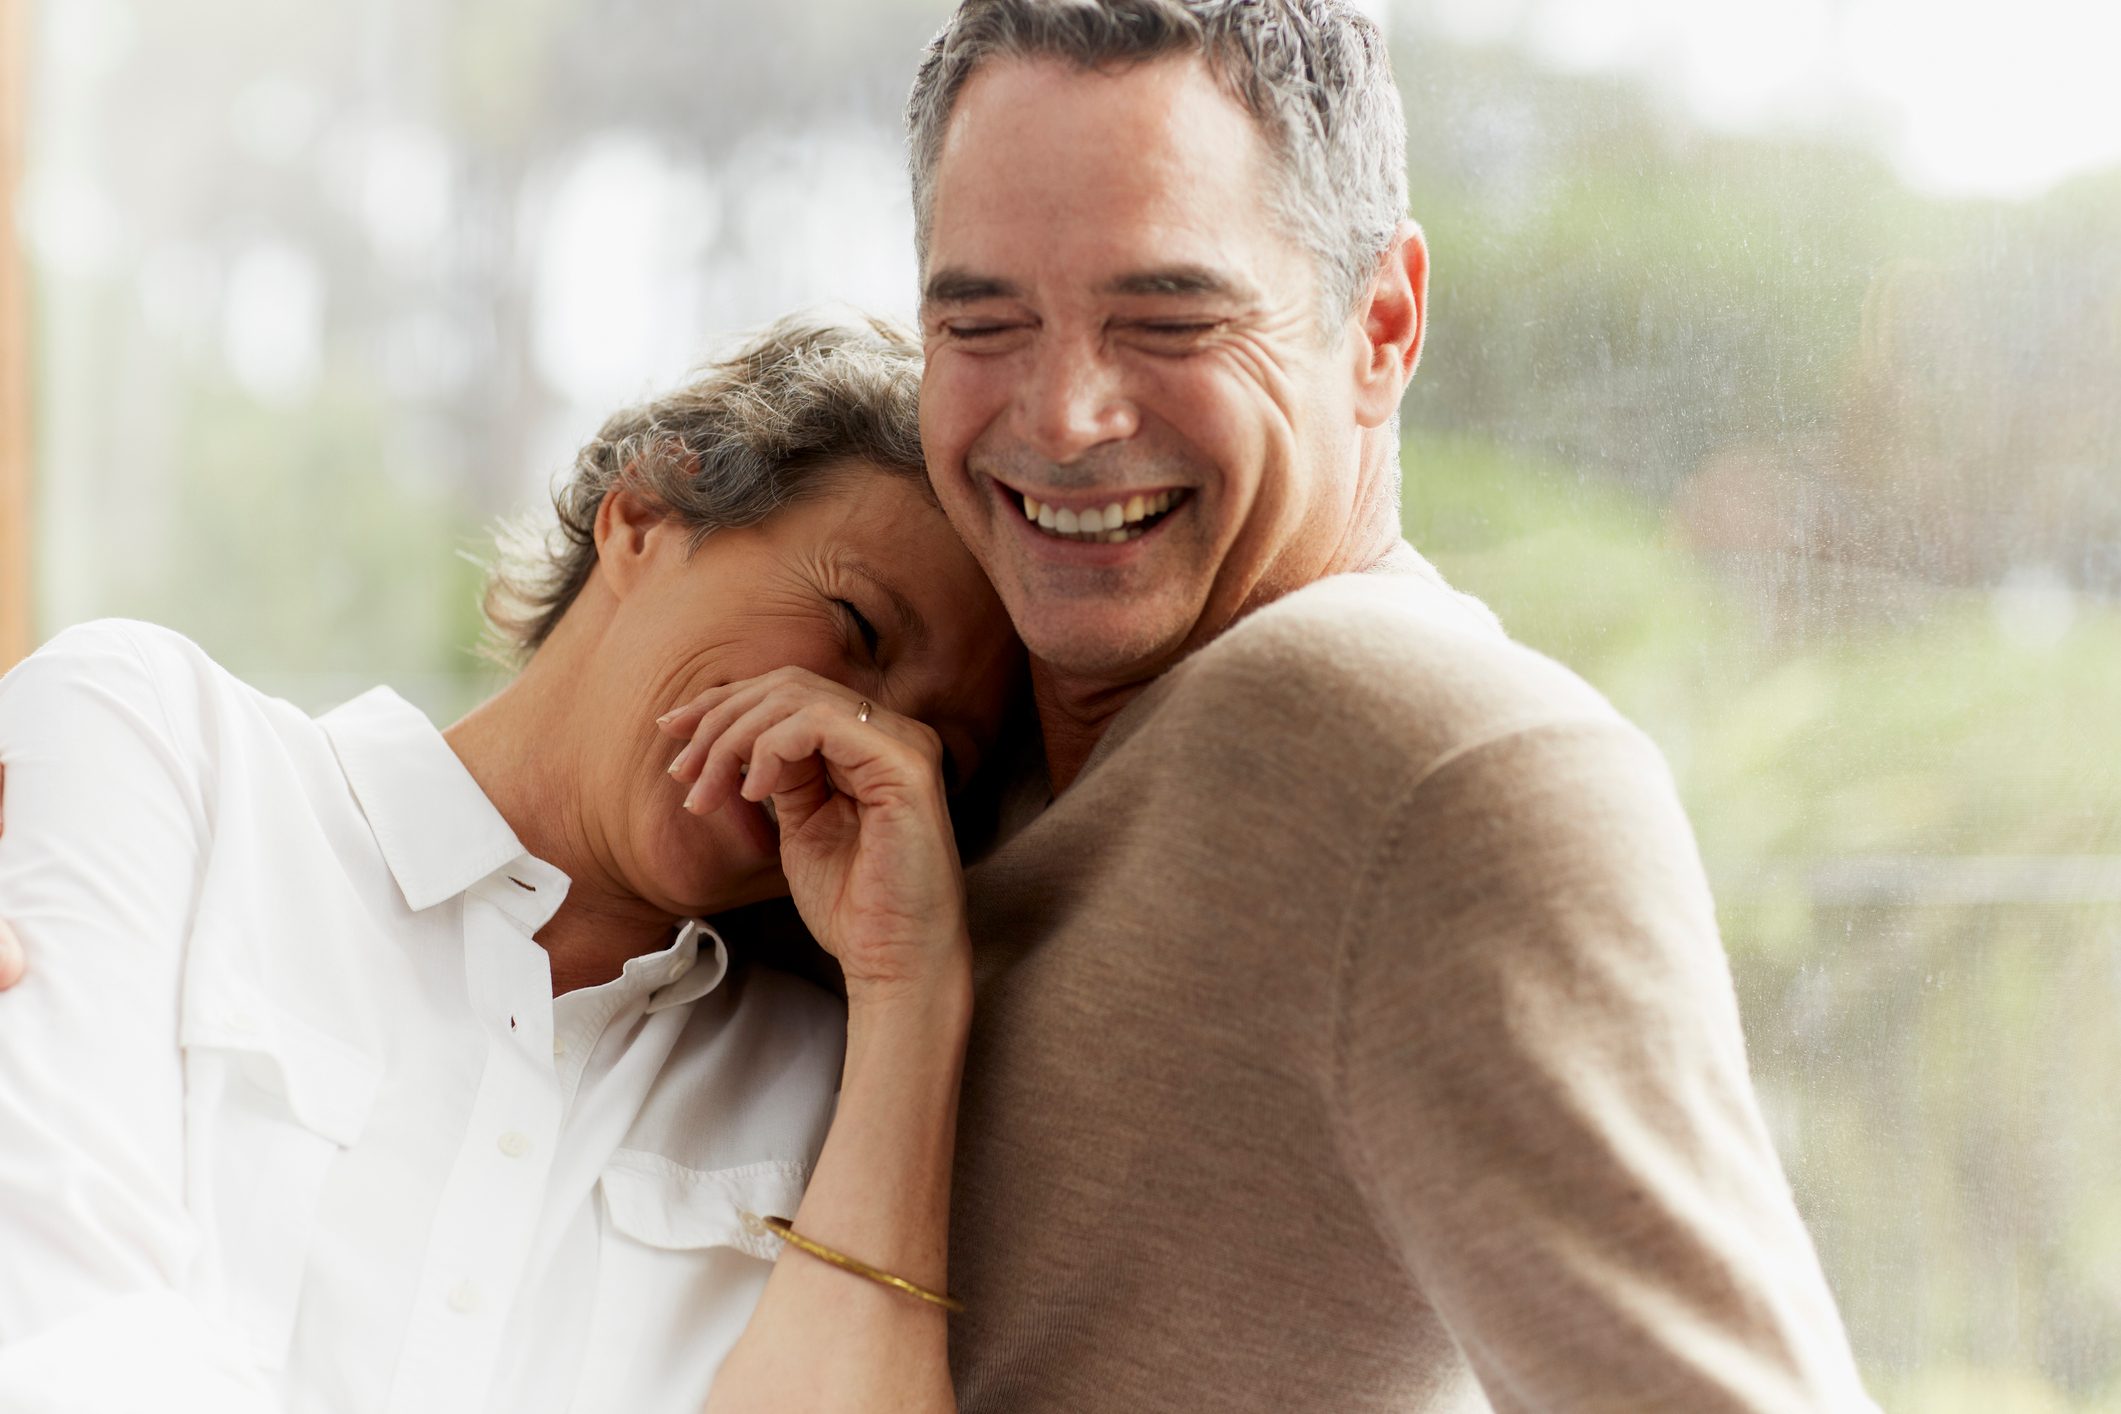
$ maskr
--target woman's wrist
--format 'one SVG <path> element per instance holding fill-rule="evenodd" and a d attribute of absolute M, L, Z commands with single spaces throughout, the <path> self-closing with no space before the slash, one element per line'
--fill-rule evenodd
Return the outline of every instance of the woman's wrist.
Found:
<path fill-rule="evenodd" d="M 961 933 L 954 939 L 926 950 L 918 966 L 875 978 L 851 973 L 844 977 L 851 1025 L 891 1028 L 900 1026 L 927 1027 L 961 1021 L 968 1024 L 972 1003 L 971 950 L 969 941 Z"/>
<path fill-rule="evenodd" d="M 850 996 L 846 1059 L 834 1125 L 798 1217 L 798 1227 L 807 1235 L 933 1289 L 942 1290 L 949 1176 L 960 1084 L 972 1011 L 969 965 L 957 976 L 927 975 L 917 986 L 907 981 Z"/>
<path fill-rule="evenodd" d="M 925 1091 L 932 1087 L 920 1077 L 931 1077 L 937 1090 L 954 1096 L 969 1034 L 973 1007 L 969 964 L 955 975 L 928 975 L 919 980 L 899 979 L 885 985 L 849 989 L 846 1081 L 866 1070 L 886 1076 L 889 1089 Z"/>

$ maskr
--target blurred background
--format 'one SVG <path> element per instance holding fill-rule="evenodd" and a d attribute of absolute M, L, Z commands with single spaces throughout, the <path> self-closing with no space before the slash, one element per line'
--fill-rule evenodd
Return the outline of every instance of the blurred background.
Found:
<path fill-rule="evenodd" d="M 1410 119 L 1413 204 L 1435 251 L 1431 342 L 1405 408 L 1408 536 L 1522 637 L 1587 674 L 1660 741 L 1680 775 L 1718 893 L 1764 1103 L 1874 1392 L 1895 1414 L 2121 1412 L 2121 906 L 2121 84 L 2121 7 L 2108 0 L 1715 0 L 1398 0 L 1369 7 L 1389 26 Z M 825 299 L 911 316 L 915 281 L 896 109 L 946 0 L 813 0 L 782 6 L 631 0 L 0 0 L 0 100 L 21 138 L 10 222 L 29 298 L 1 295 L 0 372 L 27 364 L 28 421 L 1 396 L 0 577 L 30 587 L 27 640 L 113 613 L 171 623 L 252 681 L 316 710 L 386 680 L 446 721 L 493 685 L 473 653 L 484 526 L 534 504 L 608 410 L 678 380 L 732 332 Z"/>

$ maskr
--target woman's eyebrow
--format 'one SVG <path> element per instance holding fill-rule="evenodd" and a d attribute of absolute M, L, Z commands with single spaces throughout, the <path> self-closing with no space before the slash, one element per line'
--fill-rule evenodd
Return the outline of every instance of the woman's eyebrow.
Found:
<path fill-rule="evenodd" d="M 866 565 L 858 561 L 843 561 L 844 570 L 867 581 L 886 600 L 900 636 L 910 647 L 918 649 L 928 641 L 928 629 L 925 621 L 910 600 Z"/>

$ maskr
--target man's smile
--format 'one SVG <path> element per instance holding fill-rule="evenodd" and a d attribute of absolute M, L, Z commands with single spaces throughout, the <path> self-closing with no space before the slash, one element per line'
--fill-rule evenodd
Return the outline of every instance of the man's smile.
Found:
<path fill-rule="evenodd" d="M 1020 514 L 1027 531 L 1043 542 L 1120 545 L 1142 540 L 1193 499 L 1190 488 L 1176 487 L 1039 495 L 994 480 L 995 491 L 1005 507 Z"/>

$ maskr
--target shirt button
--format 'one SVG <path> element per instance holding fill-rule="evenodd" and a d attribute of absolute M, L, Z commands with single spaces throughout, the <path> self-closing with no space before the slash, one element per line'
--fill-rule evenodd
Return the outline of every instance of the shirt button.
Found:
<path fill-rule="evenodd" d="M 448 1294 L 447 1301 L 451 1310 L 459 1314 L 470 1314 L 476 1311 L 480 1303 L 480 1294 L 476 1285 L 467 1279 L 459 1283 Z"/>
<path fill-rule="evenodd" d="M 567 1044 L 564 1038 L 556 1037 L 553 1043 L 553 1054 L 556 1059 L 564 1058 L 567 1053 Z"/>
<path fill-rule="evenodd" d="M 532 1147 L 532 1140 L 519 1132 L 509 1131 L 499 1137 L 498 1146 L 501 1153 L 510 1158 L 520 1158 L 529 1153 Z"/>

